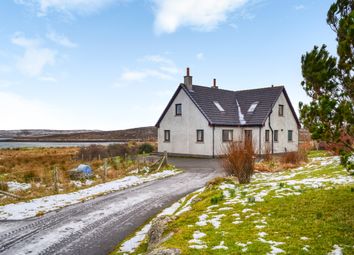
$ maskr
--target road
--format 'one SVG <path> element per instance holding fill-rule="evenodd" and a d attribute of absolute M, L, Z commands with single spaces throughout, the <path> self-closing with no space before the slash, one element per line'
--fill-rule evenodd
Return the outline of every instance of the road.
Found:
<path fill-rule="evenodd" d="M 117 244 L 164 208 L 169 206 L 180 198 L 193 191 L 204 186 L 206 182 L 219 175 L 223 175 L 219 162 L 211 159 L 170 158 L 171 163 L 185 170 L 184 173 L 164 179 L 154 181 L 103 196 L 78 204 L 66 207 L 58 211 L 49 213 L 39 218 L 17 221 L 0 221 L 0 254 L 77 254 L 94 255 L 107 254 L 112 251 Z"/>

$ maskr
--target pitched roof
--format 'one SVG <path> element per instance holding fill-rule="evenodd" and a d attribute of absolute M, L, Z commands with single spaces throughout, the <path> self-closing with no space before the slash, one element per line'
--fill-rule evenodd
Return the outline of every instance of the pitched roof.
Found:
<path fill-rule="evenodd" d="M 180 84 L 165 110 L 158 121 L 156 125 L 158 127 L 168 109 L 181 89 L 183 89 L 208 121 L 210 125 L 223 126 L 263 126 L 273 107 L 282 92 L 283 92 L 298 125 L 301 126 L 284 87 L 282 86 L 269 87 L 263 88 L 238 91 L 233 91 L 201 86 L 193 84 L 191 92 L 184 84 Z M 255 103 L 258 103 L 253 112 L 248 112 L 250 106 Z M 218 102 L 225 111 L 220 111 L 214 102 Z"/>

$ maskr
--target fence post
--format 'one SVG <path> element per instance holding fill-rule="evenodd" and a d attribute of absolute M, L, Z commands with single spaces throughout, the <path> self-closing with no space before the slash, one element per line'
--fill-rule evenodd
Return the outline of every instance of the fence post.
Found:
<path fill-rule="evenodd" d="M 165 164 L 167 165 L 168 163 L 168 156 L 167 151 L 164 151 Z"/>
<path fill-rule="evenodd" d="M 54 191 L 57 195 L 59 192 L 58 182 L 59 180 L 59 176 L 57 167 L 55 166 L 53 169 L 53 175 L 54 187 Z"/>
<path fill-rule="evenodd" d="M 104 172 L 104 179 L 103 177 L 105 183 L 107 178 L 107 174 L 108 168 L 107 159 L 104 159 L 104 166 L 103 164 Z"/>

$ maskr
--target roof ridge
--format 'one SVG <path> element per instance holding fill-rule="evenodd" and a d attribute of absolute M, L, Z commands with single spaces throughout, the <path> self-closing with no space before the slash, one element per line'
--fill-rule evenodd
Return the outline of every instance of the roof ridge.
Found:
<path fill-rule="evenodd" d="M 233 93 L 237 92 L 241 92 L 250 91 L 266 89 L 275 88 L 282 88 L 286 87 L 284 85 L 281 85 L 277 86 L 266 87 L 258 88 L 249 89 L 239 90 L 232 90 L 217 88 L 217 90 L 220 90 L 228 92 L 233 92 Z M 200 85 L 194 84 L 191 86 L 203 87 L 201 88 L 216 89 L 211 87 Z"/>

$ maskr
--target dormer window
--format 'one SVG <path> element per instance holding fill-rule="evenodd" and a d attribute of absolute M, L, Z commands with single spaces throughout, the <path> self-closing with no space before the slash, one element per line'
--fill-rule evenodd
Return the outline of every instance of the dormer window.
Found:
<path fill-rule="evenodd" d="M 248 110 L 248 113 L 253 113 L 255 110 L 259 102 L 257 101 L 253 103 L 252 103 Z"/>
<path fill-rule="evenodd" d="M 213 101 L 214 105 L 217 107 L 219 111 L 224 112 L 225 111 L 222 106 L 221 106 L 219 102 L 215 101 Z"/>
<path fill-rule="evenodd" d="M 176 104 L 175 107 L 175 115 L 178 116 L 182 115 L 182 104 Z"/>

